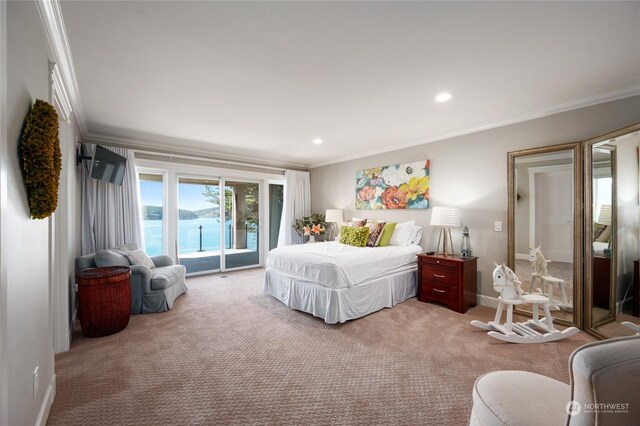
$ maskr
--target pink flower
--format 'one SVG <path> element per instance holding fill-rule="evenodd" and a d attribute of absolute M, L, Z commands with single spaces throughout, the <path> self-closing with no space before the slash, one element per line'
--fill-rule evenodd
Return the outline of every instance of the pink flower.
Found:
<path fill-rule="evenodd" d="M 316 224 L 315 226 L 314 224 L 311 230 L 311 234 L 318 235 L 319 235 L 322 233 L 322 229 L 321 229 L 320 225 Z"/>
<path fill-rule="evenodd" d="M 304 234 L 305 236 L 309 236 L 311 233 L 311 228 L 307 226 L 305 227 L 304 228 Z"/>
<path fill-rule="evenodd" d="M 376 197 L 375 196 L 375 188 L 370 186 L 365 186 L 359 191 L 358 195 L 358 199 L 363 201 L 367 201 L 371 200 Z"/>

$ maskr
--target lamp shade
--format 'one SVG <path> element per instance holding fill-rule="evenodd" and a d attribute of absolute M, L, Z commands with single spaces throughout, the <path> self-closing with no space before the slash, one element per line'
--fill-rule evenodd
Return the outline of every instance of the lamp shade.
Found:
<path fill-rule="evenodd" d="M 456 208 L 438 207 L 434 207 L 432 211 L 430 226 L 438 226 L 448 228 L 456 228 L 461 227 L 461 219 L 460 210 Z"/>
<path fill-rule="evenodd" d="M 325 217 L 325 221 L 328 223 L 339 223 L 343 222 L 343 211 L 339 209 L 327 209 L 326 212 Z"/>
<path fill-rule="evenodd" d="M 603 225 L 611 225 L 612 223 L 612 206 L 610 205 L 604 204 L 600 206 L 600 211 L 598 216 L 597 223 Z"/>

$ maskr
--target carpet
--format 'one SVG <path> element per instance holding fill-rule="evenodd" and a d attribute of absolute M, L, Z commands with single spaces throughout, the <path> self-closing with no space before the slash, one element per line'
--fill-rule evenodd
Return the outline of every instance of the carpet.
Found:
<path fill-rule="evenodd" d="M 177 300 L 172 310 L 165 313 L 132 316 L 128 327 L 118 334 L 100 338 L 86 338 L 76 329 L 70 351 L 56 356 L 57 393 L 48 420 L 49 425 L 281 424 L 467 424 L 472 406 L 472 386 L 478 376 L 493 370 L 518 369 L 540 373 L 568 383 L 567 358 L 575 348 L 594 339 L 583 333 L 559 342 L 531 345 L 508 344 L 488 337 L 485 332 L 470 328 L 471 319 L 490 320 L 495 310 L 478 306 L 462 315 L 438 305 L 422 303 L 413 298 L 396 306 L 344 324 L 329 325 L 311 315 L 291 310 L 275 299 L 261 293 L 263 268 L 188 279 L 189 291 Z"/>

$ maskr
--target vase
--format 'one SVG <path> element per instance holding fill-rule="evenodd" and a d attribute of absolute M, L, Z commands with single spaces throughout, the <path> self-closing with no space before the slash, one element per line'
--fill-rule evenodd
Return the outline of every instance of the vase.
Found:
<path fill-rule="evenodd" d="M 314 243 L 315 241 L 315 235 L 310 235 L 309 238 L 308 242 L 310 243 Z"/>

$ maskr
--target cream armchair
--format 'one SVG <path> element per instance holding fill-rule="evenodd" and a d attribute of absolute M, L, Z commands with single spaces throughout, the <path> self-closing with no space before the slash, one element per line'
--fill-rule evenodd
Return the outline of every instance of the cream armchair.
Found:
<path fill-rule="evenodd" d="M 534 373 L 522 371 L 497 371 L 485 374 L 475 381 L 473 392 L 473 408 L 470 421 L 470 425 L 600 425 L 612 425 L 619 426 L 640 424 L 640 392 L 638 388 L 640 381 L 640 337 L 634 336 L 590 343 L 575 350 L 569 360 L 569 365 L 571 385 Z"/>

